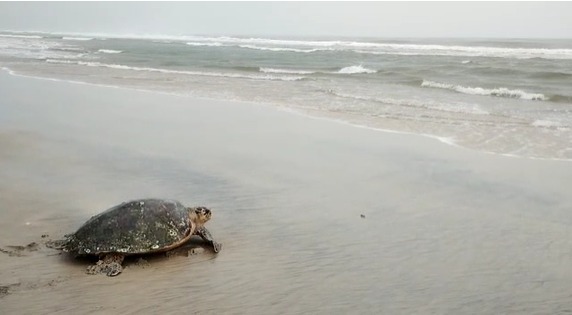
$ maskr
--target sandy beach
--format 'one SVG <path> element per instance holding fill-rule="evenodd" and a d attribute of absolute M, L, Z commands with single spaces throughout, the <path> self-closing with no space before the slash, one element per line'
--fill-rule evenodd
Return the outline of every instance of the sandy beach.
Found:
<path fill-rule="evenodd" d="M 154 314 L 158 313 L 231 314 L 553 314 L 572 312 L 572 193 L 572 168 L 570 162 L 506 157 L 451 146 L 427 137 L 385 132 L 310 117 L 253 103 L 210 100 L 15 76 L 0 71 L 0 249 L 0 314 Z M 213 219 L 206 225 L 224 248 L 217 256 L 208 250 L 198 256 L 150 257 L 147 265 L 127 260 L 124 272 L 116 278 L 86 275 L 87 261 L 77 261 L 44 246 L 44 242 L 74 231 L 91 216 L 124 201 L 147 197 L 173 198 L 189 206 L 204 205 L 213 209 Z"/>

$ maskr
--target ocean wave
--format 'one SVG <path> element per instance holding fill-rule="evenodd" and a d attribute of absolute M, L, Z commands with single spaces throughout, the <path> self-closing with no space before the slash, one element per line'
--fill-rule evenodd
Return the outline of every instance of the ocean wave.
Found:
<path fill-rule="evenodd" d="M 314 52 L 326 49 L 331 50 L 347 50 L 367 54 L 402 55 L 425 55 L 448 56 L 487 57 L 516 58 L 524 59 L 533 58 L 558 59 L 572 59 L 572 49 L 556 48 L 519 48 L 476 46 L 445 45 L 427 44 L 411 44 L 372 42 L 340 41 L 310 41 L 256 38 L 220 37 L 203 37 L 197 36 L 192 38 L 194 42 L 215 42 L 242 46 L 263 45 L 254 47 L 278 48 L 287 49 L 297 49 L 297 52 Z M 300 49 L 300 47 L 313 47 L 313 49 Z"/>
<path fill-rule="evenodd" d="M 71 60 L 48 59 L 45 61 L 49 63 L 70 64 L 92 67 L 99 67 L 122 70 L 139 71 L 154 72 L 172 74 L 192 75 L 201 76 L 239 78 L 257 80 L 286 81 L 297 81 L 305 78 L 302 76 L 284 76 L 262 75 L 247 75 L 235 73 L 206 72 L 196 71 L 170 70 L 157 68 L 143 67 L 134 67 L 117 64 L 108 64 L 96 62 L 77 61 Z"/>
<path fill-rule="evenodd" d="M 59 46 L 55 47 L 51 47 L 48 49 L 52 50 L 59 51 L 80 52 L 85 52 L 85 50 L 83 48 L 74 46 Z"/>
<path fill-rule="evenodd" d="M 98 52 L 103 53 L 112 54 L 116 54 L 124 52 L 120 50 L 103 49 L 99 49 Z"/>
<path fill-rule="evenodd" d="M 71 59 L 79 57 L 83 51 L 75 50 L 76 46 L 68 45 L 38 36 L 26 35 L 16 35 L 7 37 L 0 36 L 0 55 L 28 59 L 37 59 L 42 60 L 48 58 L 60 58 Z"/>
<path fill-rule="evenodd" d="M 212 42 L 231 43 L 237 45 L 246 45 L 251 44 L 279 46 L 300 46 L 323 47 L 329 47 L 339 45 L 345 43 L 341 41 L 308 41 L 296 40 L 276 39 L 254 38 L 243 38 L 223 36 L 219 37 L 214 37 L 192 36 L 193 41 L 200 42 Z"/>
<path fill-rule="evenodd" d="M 265 73 L 271 73 L 292 74 L 296 74 L 305 75 L 318 73 L 327 74 L 364 74 L 362 73 L 369 74 L 375 73 L 378 71 L 366 68 L 361 65 L 355 66 L 350 66 L 342 68 L 337 71 L 320 71 L 312 70 L 290 69 L 275 68 L 261 67 L 260 66 L 259 71 Z"/>
<path fill-rule="evenodd" d="M 523 99 L 524 100 L 538 100 L 545 101 L 550 99 L 543 94 L 537 93 L 530 93 L 520 90 L 512 90 L 504 87 L 491 89 L 484 88 L 478 87 L 467 87 L 463 86 L 424 80 L 421 85 L 421 87 L 425 87 L 445 89 L 454 91 L 465 94 L 477 95 L 502 97 Z"/>
<path fill-rule="evenodd" d="M 288 69 L 270 68 L 266 68 L 263 67 L 259 68 L 259 71 L 265 73 L 271 73 L 290 74 L 301 74 L 299 75 L 307 74 L 311 74 L 316 73 L 315 71 L 303 70 Z"/>
<path fill-rule="evenodd" d="M 355 50 L 354 52 L 363 54 L 384 55 L 420 56 L 432 56 L 455 57 L 479 57 L 502 58 L 529 59 L 537 58 L 544 59 L 567 60 L 572 59 L 572 49 L 528 49 L 508 48 L 504 50 L 496 47 L 482 47 L 486 49 L 481 51 L 472 47 L 465 47 L 468 49 L 457 50 L 453 49 L 448 51 L 445 47 L 450 47 L 448 46 L 443 46 L 443 48 L 438 50 L 420 50 L 402 51 L 394 50 L 390 51 L 360 50 Z M 486 48 L 492 48 L 490 50 Z"/>
<path fill-rule="evenodd" d="M 213 37 L 203 36 L 189 36 L 138 34 L 113 34 L 91 33 L 58 33 L 66 39 L 84 40 L 98 38 L 125 38 L 149 40 L 157 40 L 195 43 L 190 45 L 209 44 L 213 46 L 243 46 L 243 48 L 307 53 L 326 50 L 345 51 L 351 51 L 356 53 L 371 54 L 416 56 L 417 55 L 447 56 L 482 57 L 512 58 L 523 59 L 537 58 L 550 59 L 572 59 L 572 49 L 566 48 L 527 48 L 449 45 L 431 44 L 417 44 L 386 42 L 360 41 L 334 40 L 306 40 L 232 37 L 226 36 Z M 57 33 L 45 33 L 55 35 Z"/>
<path fill-rule="evenodd" d="M 344 74 L 358 74 L 363 73 L 370 74 L 378 72 L 376 71 L 378 70 L 374 70 L 366 68 L 365 69 L 362 65 L 359 65 L 355 66 L 351 66 L 345 67 L 339 70 L 337 73 Z"/>
<path fill-rule="evenodd" d="M 50 63 L 67 64 L 78 64 L 81 62 L 79 61 L 66 60 L 56 59 L 46 59 L 45 62 Z"/>
<path fill-rule="evenodd" d="M 279 47 L 269 47 L 250 45 L 238 45 L 238 47 L 247 49 L 262 50 L 266 51 L 287 52 L 309 53 L 320 51 L 322 51 L 325 49 L 299 49 L 295 48 Z"/>
<path fill-rule="evenodd" d="M 83 41 L 87 41 L 92 40 L 95 38 L 87 37 L 67 37 L 65 36 L 61 38 L 64 40 L 68 40 Z"/>
<path fill-rule="evenodd" d="M 331 90 L 327 90 L 326 93 L 339 97 L 354 100 L 375 102 L 390 105 L 418 108 L 422 108 L 436 111 L 458 113 L 480 115 L 489 115 L 490 113 L 481 109 L 478 105 L 459 102 L 453 103 L 444 103 L 427 100 L 419 101 L 421 100 L 406 99 L 383 98 L 342 93 Z"/>
<path fill-rule="evenodd" d="M 217 42 L 211 43 L 193 42 L 187 42 L 186 45 L 193 46 L 204 46 L 217 47 L 226 46 L 221 43 Z"/>
<path fill-rule="evenodd" d="M 20 35 L 4 34 L 0 34 L 0 37 L 14 38 L 31 39 L 40 39 L 44 38 L 42 36 L 32 35 Z"/>

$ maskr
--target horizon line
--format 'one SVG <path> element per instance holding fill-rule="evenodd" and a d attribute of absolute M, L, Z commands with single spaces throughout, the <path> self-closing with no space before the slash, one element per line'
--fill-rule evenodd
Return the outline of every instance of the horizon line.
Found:
<path fill-rule="evenodd" d="M 111 38 L 134 39 L 158 39 L 187 40 L 183 37 L 202 36 L 233 37 L 240 38 L 332 38 L 351 38 L 374 39 L 493 39 L 520 40 L 524 39 L 545 40 L 572 40 L 572 37 L 531 37 L 511 36 L 507 37 L 481 36 L 387 36 L 361 35 L 311 35 L 259 34 L 252 34 L 212 33 L 182 34 L 150 33 L 138 32 L 140 33 L 118 33 L 92 32 L 88 31 L 84 32 L 53 31 L 37 30 L 24 30 L 2 29 L 0 33 L 31 34 L 66 35 L 79 36 L 77 35 L 99 38 Z"/>

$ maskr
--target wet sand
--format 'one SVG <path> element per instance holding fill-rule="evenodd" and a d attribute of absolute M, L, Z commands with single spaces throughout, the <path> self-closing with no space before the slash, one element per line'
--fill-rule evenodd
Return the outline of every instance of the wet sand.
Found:
<path fill-rule="evenodd" d="M 207 100 L 12 76 L 0 71 L 0 249 L 0 314 L 100 314 L 171 313 L 226 314 L 350 314 L 362 313 L 407 314 L 551 314 L 572 312 L 572 166 L 569 162 L 522 159 L 480 153 L 451 146 L 426 137 L 388 133 L 307 117 L 256 104 Z M 206 224 L 224 248 L 217 256 L 208 250 L 198 255 L 148 258 L 149 265 L 129 261 L 120 277 L 86 276 L 87 261 L 76 261 L 40 244 L 74 231 L 89 217 L 120 202 L 141 197 L 173 198 L 190 205 L 206 205 L 213 209 L 213 220 Z M 41 245 L 20 249 L 17 256 L 6 253 L 33 242 Z"/>

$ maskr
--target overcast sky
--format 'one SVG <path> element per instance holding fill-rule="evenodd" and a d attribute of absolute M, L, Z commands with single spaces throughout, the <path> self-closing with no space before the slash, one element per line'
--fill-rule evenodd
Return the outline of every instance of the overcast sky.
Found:
<path fill-rule="evenodd" d="M 366 2 L 245 2 L 121 2 L 61 2 L 57 3 L 41 2 L 0 2 L 0 30 L 13 30 L 90 33 L 187 35 L 199 34 L 204 35 L 306 36 L 426 37 L 485 37 L 572 38 L 572 2 Z"/>

